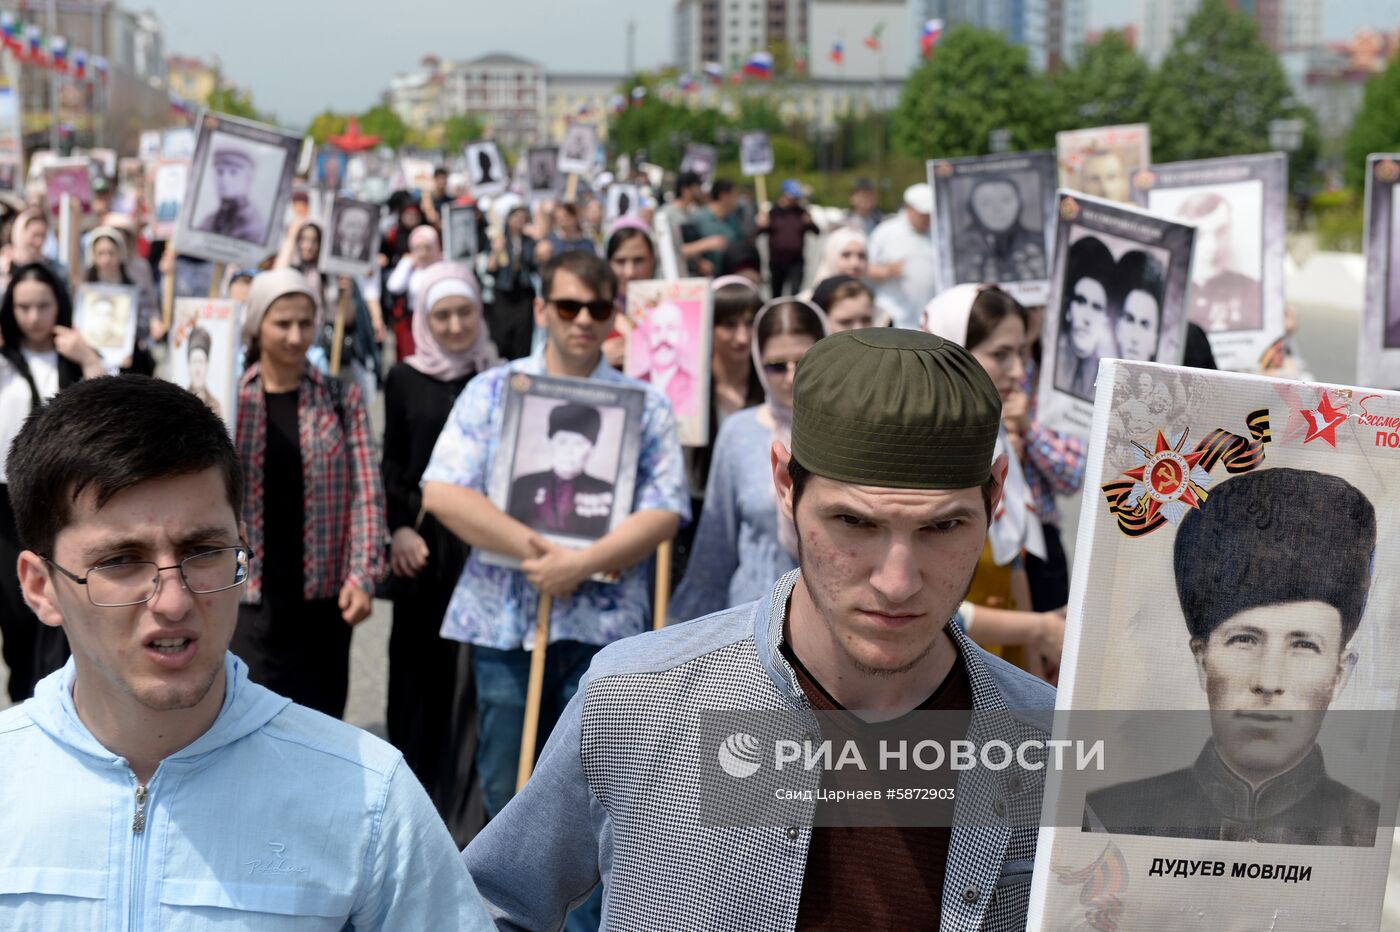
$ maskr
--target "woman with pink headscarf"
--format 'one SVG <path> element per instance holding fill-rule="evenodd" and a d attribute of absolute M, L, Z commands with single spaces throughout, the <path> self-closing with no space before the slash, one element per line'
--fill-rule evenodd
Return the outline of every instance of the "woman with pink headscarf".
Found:
<path fill-rule="evenodd" d="M 470 774 L 458 774 L 454 724 L 469 721 L 471 710 L 458 708 L 453 696 L 473 696 L 469 683 L 459 683 L 459 671 L 470 671 L 465 645 L 439 637 L 439 627 L 468 553 L 464 543 L 423 511 L 419 481 L 456 399 L 472 376 L 501 363 L 489 339 L 476 278 L 464 264 L 440 262 L 416 273 L 411 322 L 414 352 L 392 367 L 385 382 L 385 428 L 382 467 L 391 540 L 390 562 L 393 623 L 389 647 L 387 734 L 432 796 L 445 820 L 456 808 L 453 794 L 470 785 Z"/>
<path fill-rule="evenodd" d="M 412 323 L 412 309 L 407 302 L 415 292 L 419 274 L 442 259 L 441 241 L 437 228 L 424 224 L 413 228 L 408 237 L 408 251 L 401 259 L 386 281 L 385 290 L 400 312 L 390 314 L 393 323 L 396 357 L 405 360 L 414 353 L 415 347 Z"/>

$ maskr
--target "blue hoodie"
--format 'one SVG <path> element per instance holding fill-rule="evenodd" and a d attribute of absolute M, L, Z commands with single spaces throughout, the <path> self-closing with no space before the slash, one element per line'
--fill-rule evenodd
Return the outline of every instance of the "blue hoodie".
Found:
<path fill-rule="evenodd" d="M 0 714 L 0 929 L 135 932 L 142 930 L 472 930 L 493 928 L 445 827 L 399 751 L 365 732 L 299 705 L 247 680 L 247 667 L 230 653 L 225 660 L 227 695 L 212 727 L 187 747 L 163 760 L 141 794 L 127 761 L 104 748 L 78 718 L 72 699 L 74 661 L 40 682 L 33 698 Z"/>

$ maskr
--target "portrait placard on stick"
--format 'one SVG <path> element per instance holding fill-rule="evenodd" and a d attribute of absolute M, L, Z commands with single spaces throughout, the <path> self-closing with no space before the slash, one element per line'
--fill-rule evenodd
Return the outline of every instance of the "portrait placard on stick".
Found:
<path fill-rule="evenodd" d="M 1130 181 L 1133 175 L 1151 162 L 1150 129 L 1147 124 L 1130 124 L 1059 132 L 1056 136 L 1060 187 L 1121 203 L 1132 203 Z"/>
<path fill-rule="evenodd" d="M 236 424 L 237 385 L 239 376 L 237 365 L 241 323 L 241 304 L 230 299 L 178 298 L 175 303 L 168 358 L 169 380 L 192 392 L 223 418 L 232 434 Z"/>
<path fill-rule="evenodd" d="M 550 146 L 532 148 L 528 150 L 526 158 L 528 193 L 533 198 L 552 198 L 562 191 L 563 186 L 558 167 L 559 155 L 559 147 Z"/>
<path fill-rule="evenodd" d="M 475 198 L 493 197 L 502 193 L 506 190 L 510 180 L 505 164 L 495 140 L 483 140 L 467 144 L 465 148 L 465 159 L 472 193 Z"/>
<path fill-rule="evenodd" d="M 357 277 L 369 274 L 374 269 L 379 240 L 380 205 L 370 202 L 335 196 L 332 201 L 326 228 L 326 241 L 320 253 L 320 269 L 330 274 Z"/>
<path fill-rule="evenodd" d="M 86 157 L 50 160 L 44 167 L 44 177 L 51 218 L 57 218 L 62 197 L 67 194 L 78 207 L 81 214 L 90 214 L 92 210 L 92 191 L 90 163 Z"/>
<path fill-rule="evenodd" d="M 689 171 L 698 174 L 707 187 L 713 182 L 718 162 L 718 149 L 712 145 L 697 143 L 691 143 L 686 146 L 680 168 L 681 173 Z"/>
<path fill-rule="evenodd" d="M 1100 359 L 1115 358 L 1180 365 L 1184 355 L 1194 227 L 1156 216 L 1140 209 L 1061 190 L 1058 196 L 1057 227 L 1049 298 L 1044 316 L 1039 394 L 1039 418 L 1049 428 L 1087 438 L 1092 421 L 1094 390 Z"/>
<path fill-rule="evenodd" d="M 139 292 L 134 286 L 96 283 L 84 283 L 76 291 L 73 309 L 73 326 L 90 346 L 99 353 L 105 366 L 114 372 L 131 355 L 135 346 L 139 307 Z"/>
<path fill-rule="evenodd" d="M 153 168 L 148 174 L 148 200 L 151 205 L 152 217 L 151 223 L 154 237 L 159 240 L 168 240 L 173 236 L 189 183 L 190 163 L 184 159 L 160 159 L 155 162 Z"/>
<path fill-rule="evenodd" d="M 1262 360 L 1273 353 L 1284 338 L 1284 274 L 1287 157 L 1283 152 L 1153 165 L 1133 177 L 1134 200 L 1155 214 L 1189 222 L 1197 226 L 1197 244 L 1193 261 L 1190 320 L 1206 331 L 1219 368 L 1244 372 L 1260 371 Z"/>
<path fill-rule="evenodd" d="M 1385 388 L 1400 388 L 1400 183 L 1400 154 L 1371 154 L 1367 163 L 1365 207 L 1366 290 L 1359 335 L 1357 379 L 1364 384 Z"/>
<path fill-rule="evenodd" d="M 626 374 L 652 385 L 669 399 L 676 417 L 680 442 L 686 446 L 700 447 L 708 444 L 712 321 L 712 290 L 707 279 L 638 281 L 630 283 L 627 290 L 628 314 L 634 325 L 628 336 L 625 370 Z"/>
<path fill-rule="evenodd" d="M 515 373 L 508 381 L 502 420 L 502 436 L 494 459 L 489 498 L 497 507 L 547 539 L 565 546 L 584 547 L 616 528 L 632 510 L 640 450 L 641 424 L 646 392 L 638 387 L 614 382 Z M 515 568 L 520 564 L 508 556 L 482 551 L 483 563 Z"/>
<path fill-rule="evenodd" d="M 963 283 L 997 283 L 1025 305 L 1045 305 L 1049 291 L 1048 270 L 1054 228 L 1055 194 L 1055 153 L 1039 152 L 931 160 L 927 163 L 929 184 L 934 190 L 938 241 L 945 246 L 939 252 L 939 290 Z"/>
<path fill-rule="evenodd" d="M 597 135 L 596 128 L 590 124 L 576 123 L 569 126 L 558 154 L 558 171 L 562 174 L 590 175 L 593 169 L 597 146 Z"/>
<path fill-rule="evenodd" d="M 766 131 L 750 131 L 742 134 L 740 148 L 741 173 L 745 176 L 759 176 L 771 173 L 774 169 L 774 156 L 770 136 Z"/>
<path fill-rule="evenodd" d="M 635 217 L 640 216 L 641 206 L 641 195 L 639 187 L 633 184 L 617 183 L 608 186 L 606 194 L 605 225 L 610 228 L 612 223 L 623 217 Z"/>
<path fill-rule="evenodd" d="M 1400 502 L 1389 463 L 1400 451 L 1387 439 L 1400 419 L 1400 394 L 1109 360 L 1098 381 L 1052 741 L 1103 740 L 1102 766 L 1060 766 L 1046 784 L 1027 926 L 1030 930 L 1180 928 L 1183 905 L 1215 929 L 1378 928 L 1399 794 L 1395 721 L 1400 654 L 1393 607 L 1400 602 Z"/>
<path fill-rule="evenodd" d="M 290 195 L 296 161 L 303 137 L 271 126 L 206 112 L 201 119 L 188 191 L 180 212 L 176 236 L 182 253 L 216 262 L 232 263 L 244 267 L 253 267 L 277 251 L 281 233 L 280 220 Z"/>
<path fill-rule="evenodd" d="M 479 251 L 478 232 L 478 215 L 472 206 L 448 204 L 444 209 L 443 228 L 443 250 L 446 261 L 470 263 Z"/>

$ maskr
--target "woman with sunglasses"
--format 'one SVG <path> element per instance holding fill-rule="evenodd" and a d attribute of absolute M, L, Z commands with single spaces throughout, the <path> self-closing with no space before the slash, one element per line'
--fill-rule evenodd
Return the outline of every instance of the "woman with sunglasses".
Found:
<path fill-rule="evenodd" d="M 754 320 L 753 356 L 766 399 L 764 404 L 740 410 L 725 419 L 715 440 L 703 508 L 684 577 L 671 602 L 671 618 L 680 622 L 760 598 L 779 577 L 796 567 L 796 533 L 780 519 L 772 485 L 770 451 L 774 440 L 788 444 L 791 434 L 793 382 L 797 364 L 809 348 L 828 333 L 825 314 L 816 306 L 800 298 L 787 297 L 769 301 Z"/>
<path fill-rule="evenodd" d="M 37 680 L 63 665 L 69 652 L 62 629 L 40 625 L 21 595 L 16 566 L 21 548 L 2 461 L 25 420 L 61 388 L 85 378 L 103 375 L 101 359 L 72 327 L 72 311 L 67 289 L 46 262 L 16 266 L 0 305 L 0 461 L 0 640 L 9 674 L 8 691 L 15 703 L 28 699 Z"/>

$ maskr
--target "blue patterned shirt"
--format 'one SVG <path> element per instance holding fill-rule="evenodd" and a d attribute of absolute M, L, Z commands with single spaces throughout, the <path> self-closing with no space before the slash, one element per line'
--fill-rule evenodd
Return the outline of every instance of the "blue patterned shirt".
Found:
<path fill-rule="evenodd" d="M 515 373 L 546 375 L 543 346 L 533 355 L 487 371 L 471 380 L 459 396 L 437 442 L 421 481 L 453 483 L 489 496 L 488 487 L 501 430 L 507 379 Z M 532 649 L 538 593 L 521 571 L 483 564 L 473 549 L 454 590 L 440 632 L 444 638 L 497 649 Z M 652 615 L 647 562 L 624 571 L 618 583 L 584 582 L 572 597 L 553 601 L 549 641 L 571 640 L 600 646 L 646 630 Z M 687 483 L 672 408 L 665 396 L 645 384 L 626 377 L 601 360 L 591 378 L 643 387 L 646 391 L 633 511 L 660 510 L 673 512 L 688 522 L 690 515 Z"/>

